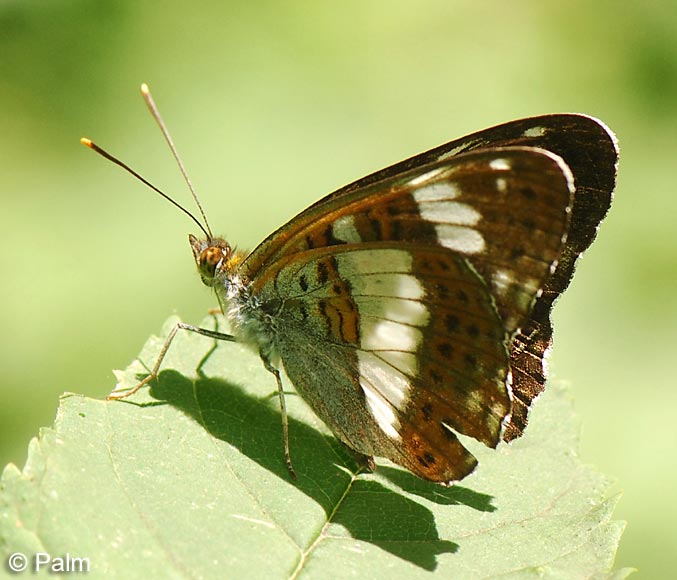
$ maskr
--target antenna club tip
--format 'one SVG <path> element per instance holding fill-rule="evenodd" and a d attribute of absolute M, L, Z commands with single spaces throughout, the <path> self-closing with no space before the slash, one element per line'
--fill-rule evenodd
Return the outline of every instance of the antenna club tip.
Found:
<path fill-rule="evenodd" d="M 148 95 L 150 92 L 148 85 L 146 83 L 142 83 L 140 89 L 142 94 L 144 95 Z"/>
<path fill-rule="evenodd" d="M 92 148 L 93 143 L 89 138 L 83 137 L 80 140 L 81 144 L 87 147 Z"/>

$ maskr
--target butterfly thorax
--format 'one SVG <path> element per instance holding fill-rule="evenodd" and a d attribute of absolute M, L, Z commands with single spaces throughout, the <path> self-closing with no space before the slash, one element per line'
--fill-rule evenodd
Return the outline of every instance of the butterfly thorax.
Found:
<path fill-rule="evenodd" d="M 231 324 L 231 330 L 238 340 L 252 347 L 270 360 L 277 358 L 274 346 L 275 329 L 274 319 L 267 310 L 251 292 L 248 278 L 238 270 L 247 254 L 235 250 L 222 238 L 215 238 L 208 240 L 201 240 L 190 235 L 189 240 L 200 276 L 204 284 L 214 289 L 221 308 Z"/>

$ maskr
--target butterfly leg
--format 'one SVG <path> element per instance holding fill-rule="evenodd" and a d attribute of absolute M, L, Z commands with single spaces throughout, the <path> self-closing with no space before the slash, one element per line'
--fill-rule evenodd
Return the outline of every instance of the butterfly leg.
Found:
<path fill-rule="evenodd" d="M 284 394 L 283 387 L 279 370 L 273 366 L 266 356 L 262 353 L 259 354 L 266 369 L 274 375 L 276 380 L 278 391 L 278 395 L 282 419 L 284 451 L 286 465 L 292 479 L 297 479 L 297 476 L 292 464 L 291 460 L 289 444 L 289 434 L 288 419 Z"/>
<path fill-rule="evenodd" d="M 112 393 L 107 396 L 105 400 L 114 400 L 127 398 L 135 393 L 152 381 L 157 378 L 161 364 L 165 357 L 173 340 L 179 330 L 187 330 L 201 335 L 219 340 L 234 342 L 236 341 L 234 336 L 216 331 L 205 329 L 188 324 L 180 322 L 173 327 L 163 345 L 152 369 L 149 375 L 142 380 L 129 391 L 117 392 Z"/>
<path fill-rule="evenodd" d="M 345 443 L 341 442 L 343 446 L 357 462 L 359 471 L 365 471 L 369 473 L 373 472 L 377 468 L 373 456 L 366 455 L 355 450 L 350 447 Z"/>

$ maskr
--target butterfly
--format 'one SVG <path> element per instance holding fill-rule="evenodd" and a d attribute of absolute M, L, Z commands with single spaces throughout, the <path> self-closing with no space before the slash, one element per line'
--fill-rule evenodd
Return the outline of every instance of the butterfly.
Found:
<path fill-rule="evenodd" d="M 457 434 L 467 435 L 493 448 L 523 435 L 530 406 L 546 382 L 546 358 L 552 342 L 551 308 L 571 280 L 577 258 L 590 246 L 611 204 L 619 152 L 614 134 L 598 119 L 578 114 L 553 114 L 517 120 L 465 136 L 364 177 L 319 200 L 271 234 L 250 253 L 238 252 L 224 239 L 212 236 L 207 225 L 204 238 L 188 237 L 201 280 L 213 290 L 232 328 L 232 336 L 180 323 L 170 336 L 152 373 L 134 390 L 158 374 L 161 359 L 179 327 L 252 346 L 276 380 L 280 397 L 286 462 L 293 476 L 281 374 L 282 367 L 298 393 L 339 440 L 373 468 L 373 457 L 385 457 L 423 479 L 447 485 L 470 474 L 478 460 L 463 446 Z M 111 399 L 129 395 L 113 393 Z"/>

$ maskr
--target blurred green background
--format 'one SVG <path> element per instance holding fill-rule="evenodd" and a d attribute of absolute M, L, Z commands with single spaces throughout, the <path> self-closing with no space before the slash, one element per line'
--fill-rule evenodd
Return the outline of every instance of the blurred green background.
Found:
<path fill-rule="evenodd" d="M 77 143 L 85 134 L 125 159 L 144 175 L 190 206 L 181 178 L 137 91 L 141 81 L 150 83 L 216 231 L 250 249 L 268 233 L 325 193 L 379 168 L 469 132 L 515 118 L 548 112 L 579 111 L 600 117 L 617 132 L 622 149 L 617 199 L 596 243 L 581 262 L 575 281 L 555 311 L 556 337 L 552 366 L 555 378 L 569 381 L 582 423 L 582 458 L 618 480 L 613 489 L 624 493 L 615 515 L 628 521 L 616 564 L 638 566 L 645 577 L 658 578 L 677 568 L 677 437 L 674 420 L 677 397 L 673 363 L 677 341 L 677 194 L 677 12 L 673 2 L 483 2 L 440 0 L 346 0 L 342 2 L 206 1 L 192 4 L 151 1 L 23 0 L 0 4 L 0 227 L 0 296 L 1 343 L 0 463 L 24 463 L 28 440 L 53 422 L 59 395 L 67 390 L 102 397 L 114 386 L 113 368 L 124 368 L 171 312 L 196 323 L 215 302 L 196 275 L 186 236 L 196 228 L 169 204 Z"/>

